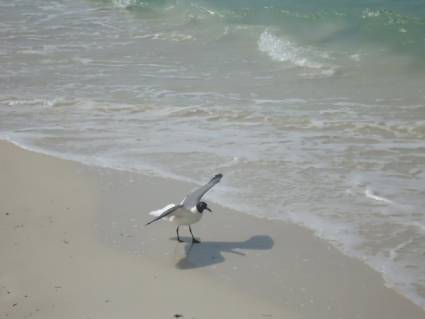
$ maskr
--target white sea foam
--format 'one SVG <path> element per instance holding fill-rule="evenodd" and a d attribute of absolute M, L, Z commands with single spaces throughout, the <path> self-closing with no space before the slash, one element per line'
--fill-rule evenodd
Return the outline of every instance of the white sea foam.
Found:
<path fill-rule="evenodd" d="M 135 38 L 145 39 L 148 38 L 154 40 L 165 40 L 178 42 L 183 41 L 192 40 L 194 39 L 192 35 L 179 33 L 177 32 L 163 33 L 165 32 L 158 32 L 160 33 L 147 34 L 135 36 Z"/>
<path fill-rule="evenodd" d="M 290 41 L 282 38 L 279 38 L 272 34 L 267 30 L 261 34 L 259 39 L 258 44 L 260 51 L 267 53 L 272 59 L 281 62 L 288 62 L 300 67 L 304 67 L 316 69 L 324 68 L 324 65 L 316 61 L 315 61 L 313 57 L 309 57 L 312 53 L 311 49 L 301 47 Z"/>
<path fill-rule="evenodd" d="M 384 197 L 378 195 L 368 187 L 365 190 L 365 194 L 368 198 L 381 202 L 389 204 L 391 204 L 394 202 Z"/>
<path fill-rule="evenodd" d="M 355 54 L 350 55 L 350 59 L 352 59 L 354 61 L 359 62 L 361 59 L 361 57 L 359 53 L 355 53 Z"/>
<path fill-rule="evenodd" d="M 260 51 L 265 53 L 270 56 L 273 60 L 280 62 L 284 62 L 297 67 L 303 68 L 304 70 L 301 74 L 302 77 L 310 78 L 325 77 L 330 77 L 336 74 L 337 68 L 329 63 L 329 54 L 310 47 L 303 47 L 287 39 L 273 35 L 270 31 L 266 30 L 260 34 L 257 44 Z"/>
<path fill-rule="evenodd" d="M 369 18 L 373 18 L 381 16 L 381 12 L 382 11 L 378 10 L 365 9 L 364 11 L 363 9 L 362 18 L 364 19 Z"/>
<path fill-rule="evenodd" d="M 136 5 L 140 5 L 140 1 L 134 0 L 113 0 L 113 2 L 116 7 L 123 8 L 129 8 Z"/>

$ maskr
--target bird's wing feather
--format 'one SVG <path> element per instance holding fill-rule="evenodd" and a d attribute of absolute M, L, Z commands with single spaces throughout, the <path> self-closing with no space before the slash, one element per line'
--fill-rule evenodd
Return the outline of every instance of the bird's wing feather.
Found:
<path fill-rule="evenodd" d="M 171 203 L 160 209 L 149 212 L 149 216 L 150 215 L 157 217 L 159 216 L 166 211 L 171 208 L 177 205 L 173 204 L 175 203 Z"/>
<path fill-rule="evenodd" d="M 149 225 L 154 222 L 159 220 L 171 214 L 178 209 L 184 206 L 182 205 L 175 205 L 173 204 L 174 205 L 170 207 L 164 211 L 158 216 L 152 220 L 147 223 L 146 224 L 145 226 Z M 150 213 L 155 213 L 156 215 L 156 211 L 154 211 Z M 170 206 L 171 204 L 170 205 L 167 206 Z"/>
<path fill-rule="evenodd" d="M 223 176 L 222 174 L 217 174 L 206 184 L 187 195 L 181 204 L 185 207 L 190 209 L 191 208 L 197 205 L 197 204 L 201 199 L 206 192 L 210 190 L 213 186 L 220 182 L 220 181 Z"/>

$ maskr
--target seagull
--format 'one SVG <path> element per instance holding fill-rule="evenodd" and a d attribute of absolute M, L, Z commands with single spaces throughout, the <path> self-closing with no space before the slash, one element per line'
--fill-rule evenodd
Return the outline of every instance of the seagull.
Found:
<path fill-rule="evenodd" d="M 148 222 L 145 226 L 149 225 L 159 220 L 164 218 L 177 224 L 176 232 L 178 241 L 183 242 L 179 236 L 179 227 L 182 225 L 188 225 L 192 238 L 192 243 L 200 243 L 200 241 L 195 238 L 192 232 L 190 225 L 197 222 L 202 218 L 204 209 L 212 213 L 212 210 L 208 207 L 207 203 L 201 200 L 205 193 L 218 183 L 219 183 L 223 175 L 221 174 L 217 174 L 206 184 L 190 193 L 184 198 L 180 204 L 171 204 L 167 205 L 161 209 L 150 212 L 149 214 L 157 217 Z"/>

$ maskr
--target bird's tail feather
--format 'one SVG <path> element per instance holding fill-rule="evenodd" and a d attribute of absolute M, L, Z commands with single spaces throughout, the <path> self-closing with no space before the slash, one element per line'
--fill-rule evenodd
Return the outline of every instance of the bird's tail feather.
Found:
<path fill-rule="evenodd" d="M 174 216 L 167 216 L 177 209 L 177 206 L 174 204 L 169 204 L 164 207 L 158 210 L 152 211 L 148 214 L 157 217 L 152 220 L 148 222 L 145 226 L 150 225 L 150 224 L 159 220 L 162 219 L 169 221 L 172 221 L 174 218 Z"/>

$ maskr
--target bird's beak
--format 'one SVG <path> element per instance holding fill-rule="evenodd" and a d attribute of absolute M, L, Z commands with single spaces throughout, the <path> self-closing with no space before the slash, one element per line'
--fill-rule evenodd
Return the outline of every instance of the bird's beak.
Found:
<path fill-rule="evenodd" d="M 209 212 L 213 212 L 212 211 L 210 208 L 206 207 L 205 209 L 209 211 Z"/>

